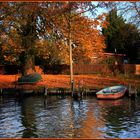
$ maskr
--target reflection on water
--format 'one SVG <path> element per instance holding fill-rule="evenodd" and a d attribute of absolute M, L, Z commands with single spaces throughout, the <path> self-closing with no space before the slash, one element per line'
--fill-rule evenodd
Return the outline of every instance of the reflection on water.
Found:
<path fill-rule="evenodd" d="M 138 103 L 139 99 L 139 98 L 136 100 L 135 101 L 127 98 L 126 99 L 122 99 L 114 101 L 112 104 L 112 105 L 108 103 L 109 104 L 102 103 L 100 110 L 100 111 L 102 115 L 101 115 L 105 122 L 105 125 L 103 129 L 102 127 L 102 131 L 105 133 L 105 137 L 110 138 L 110 137 L 121 138 L 140 138 L 140 117 L 139 119 L 140 113 L 140 103 Z"/>
<path fill-rule="evenodd" d="M 122 99 L 111 101 L 113 100 L 98 100 L 94 97 L 86 97 L 81 100 L 74 100 L 70 97 L 49 96 L 45 99 L 37 96 L 38 97 L 28 97 L 21 101 L 17 101 L 13 98 L 2 98 L 0 101 L 0 138 L 7 138 L 9 137 L 14 138 L 57 138 L 55 137 L 62 138 L 140 138 L 140 105 L 140 96 L 135 100 L 128 99 L 127 97 Z"/>

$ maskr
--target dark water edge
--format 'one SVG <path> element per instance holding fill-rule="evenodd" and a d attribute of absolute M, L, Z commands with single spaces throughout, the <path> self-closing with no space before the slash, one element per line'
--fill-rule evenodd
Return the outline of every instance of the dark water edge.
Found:
<path fill-rule="evenodd" d="M 140 138 L 140 98 L 139 95 L 135 101 L 127 97 L 117 100 L 97 100 L 96 97 L 90 96 L 86 96 L 81 100 L 75 100 L 68 96 L 48 96 L 45 100 L 43 96 L 32 96 L 24 98 L 22 101 L 11 97 L 7 98 L 0 97 L 0 138 Z"/>

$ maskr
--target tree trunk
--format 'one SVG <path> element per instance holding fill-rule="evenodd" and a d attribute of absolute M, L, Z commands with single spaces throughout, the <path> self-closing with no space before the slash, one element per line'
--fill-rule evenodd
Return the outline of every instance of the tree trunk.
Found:
<path fill-rule="evenodd" d="M 23 75 L 26 75 L 35 73 L 35 64 L 34 55 L 27 54 L 25 57 L 25 60 L 23 66 Z"/>
<path fill-rule="evenodd" d="M 21 54 L 22 66 L 23 66 L 22 69 L 22 75 L 25 76 L 23 75 L 33 74 L 35 71 L 35 57 L 34 59 L 35 51 L 35 42 L 37 37 L 36 32 L 36 16 L 33 12 L 32 14 L 27 16 L 27 24 L 25 25 L 21 25 L 20 30 L 21 40 L 22 40 L 21 44 L 23 48 L 23 53 Z"/>

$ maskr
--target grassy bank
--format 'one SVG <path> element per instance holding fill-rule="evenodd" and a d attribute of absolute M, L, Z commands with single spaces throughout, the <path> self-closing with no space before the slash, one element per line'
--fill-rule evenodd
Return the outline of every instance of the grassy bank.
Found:
<path fill-rule="evenodd" d="M 140 91 L 140 81 L 139 79 L 135 79 L 133 78 L 129 79 L 117 77 L 110 77 L 94 75 L 75 75 L 74 78 L 75 85 L 74 83 L 76 89 L 78 89 L 78 85 L 79 86 L 86 89 L 98 89 L 103 88 L 109 86 L 121 84 L 127 85 L 127 87 L 130 83 L 132 85 L 136 85 L 138 90 Z M 70 76 L 68 75 L 42 75 L 43 80 L 35 85 L 36 86 L 47 86 L 47 87 L 52 89 L 59 88 L 64 88 L 69 89 L 70 87 Z M 18 79 L 19 75 L 0 75 L 0 88 L 14 88 L 15 86 L 15 81 Z M 29 86 L 30 88 L 30 85 Z"/>

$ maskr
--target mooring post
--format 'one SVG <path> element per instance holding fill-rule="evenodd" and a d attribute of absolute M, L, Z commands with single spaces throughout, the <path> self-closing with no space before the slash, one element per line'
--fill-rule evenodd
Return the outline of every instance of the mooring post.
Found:
<path fill-rule="evenodd" d="M 72 98 L 74 95 L 74 80 L 72 80 L 71 82 L 71 86 Z"/>
<path fill-rule="evenodd" d="M 48 94 L 48 90 L 47 86 L 44 86 L 44 107 L 46 107 L 46 98 Z"/>
<path fill-rule="evenodd" d="M 136 98 L 137 96 L 137 88 L 135 84 L 135 90 L 134 88 L 135 96 Z"/>
<path fill-rule="evenodd" d="M 78 89 L 80 92 L 80 80 L 78 80 Z"/>
<path fill-rule="evenodd" d="M 4 90 L 0 89 L 0 100 L 2 100 L 2 97 L 3 91 Z"/>
<path fill-rule="evenodd" d="M 81 84 L 79 80 L 78 82 L 78 97 L 82 98 L 83 96 L 83 90 L 81 88 Z"/>
<path fill-rule="evenodd" d="M 16 84 L 17 80 L 16 73 L 15 75 L 15 90 L 16 88 Z"/>
<path fill-rule="evenodd" d="M 135 97 L 136 99 L 137 95 L 137 89 L 135 84 L 133 85 L 129 84 L 129 97 Z"/>
<path fill-rule="evenodd" d="M 132 93 L 131 89 L 132 90 L 130 83 L 129 86 L 129 92 L 128 90 L 129 94 L 129 97 L 131 97 L 131 91 Z"/>
<path fill-rule="evenodd" d="M 2 96 L 3 90 L 4 89 L 0 89 L 0 96 Z"/>
<path fill-rule="evenodd" d="M 44 93 L 45 99 L 48 94 L 47 86 L 44 86 Z"/>
<path fill-rule="evenodd" d="M 78 97 L 81 97 L 81 93 L 80 84 L 80 79 L 78 82 Z"/>

